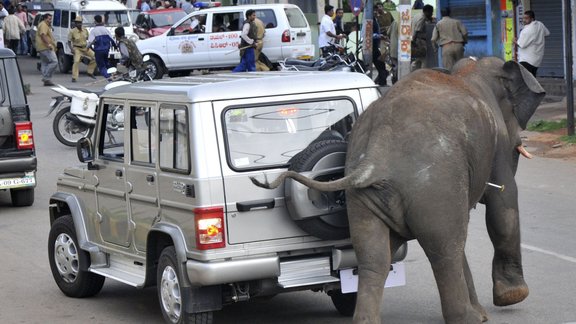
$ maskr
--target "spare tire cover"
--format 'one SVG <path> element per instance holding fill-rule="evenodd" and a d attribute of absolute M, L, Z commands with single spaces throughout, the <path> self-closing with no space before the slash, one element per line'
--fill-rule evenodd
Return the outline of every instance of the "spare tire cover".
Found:
<path fill-rule="evenodd" d="M 286 203 L 289 214 L 299 227 L 309 234 L 325 240 L 336 240 L 349 238 L 349 229 L 345 203 L 345 191 L 329 192 L 322 192 L 307 187 L 291 179 L 286 179 L 285 186 Z M 290 170 L 302 173 L 318 181 L 330 181 L 338 179 L 344 176 L 344 168 L 347 146 L 347 142 L 340 140 L 322 140 L 313 142 L 305 149 L 292 158 Z"/>

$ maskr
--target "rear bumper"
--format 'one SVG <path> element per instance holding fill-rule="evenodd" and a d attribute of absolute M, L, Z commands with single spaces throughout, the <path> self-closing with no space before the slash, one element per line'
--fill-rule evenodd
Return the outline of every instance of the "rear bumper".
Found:
<path fill-rule="evenodd" d="M 37 165 L 37 160 L 36 156 L 28 156 L 24 157 L 18 157 L 4 158 L 0 157 L 0 178 L 4 178 L 5 174 L 14 173 L 22 173 L 32 171 L 36 171 Z"/>
<path fill-rule="evenodd" d="M 270 255 L 261 257 L 245 259 L 231 260 L 212 262 L 201 262 L 194 260 L 188 260 L 186 263 L 187 274 L 191 284 L 197 286 L 205 286 L 253 280 L 276 278 L 281 277 L 281 266 L 282 260 L 276 255 Z M 332 270 L 337 270 L 356 266 L 356 258 L 353 249 L 333 249 L 330 261 Z M 319 258 L 319 255 L 311 255 L 300 258 L 302 260 Z"/>
<path fill-rule="evenodd" d="M 0 159 L 0 189 L 8 189 L 30 187 L 35 187 L 36 183 L 35 174 L 37 163 L 36 156 L 31 157 Z"/>

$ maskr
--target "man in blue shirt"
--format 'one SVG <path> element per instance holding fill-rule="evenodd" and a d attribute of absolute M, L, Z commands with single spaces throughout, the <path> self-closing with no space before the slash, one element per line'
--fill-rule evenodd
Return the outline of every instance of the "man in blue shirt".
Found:
<path fill-rule="evenodd" d="M 112 46 L 116 46 L 112 36 L 108 29 L 104 25 L 101 15 L 96 15 L 94 18 L 96 26 L 90 31 L 88 39 L 88 43 L 87 47 L 92 47 L 95 54 L 95 58 L 97 65 L 99 71 L 101 75 L 108 79 L 110 76 L 107 72 L 109 65 L 108 59 L 109 51 Z"/>

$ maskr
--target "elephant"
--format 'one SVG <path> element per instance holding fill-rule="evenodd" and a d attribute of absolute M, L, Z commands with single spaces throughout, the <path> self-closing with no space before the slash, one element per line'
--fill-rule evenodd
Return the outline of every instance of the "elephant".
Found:
<path fill-rule="evenodd" d="M 493 260 L 493 304 L 503 306 L 519 303 L 528 296 L 528 287 L 524 279 L 521 258 L 518 195 L 515 176 L 520 154 L 531 157 L 522 144 L 520 134 L 545 95 L 545 91 L 534 77 L 518 63 L 494 57 L 468 58 L 460 60 L 449 73 L 427 69 L 415 71 L 395 84 L 384 96 L 372 103 L 354 124 L 348 138 L 344 177 L 328 182 L 316 181 L 293 171 L 285 171 L 274 181 L 251 179 L 255 185 L 265 188 L 276 188 L 288 177 L 318 191 L 334 191 L 345 190 L 350 236 L 358 261 L 359 284 L 353 323 L 379 323 L 384 283 L 388 275 L 392 255 L 406 241 L 416 239 L 423 249 L 431 265 L 441 300 L 442 313 L 446 323 L 480 323 L 488 319 L 486 311 L 479 303 L 465 253 L 465 246 L 470 211 L 478 203 L 485 204 L 487 229 L 495 250 Z"/>

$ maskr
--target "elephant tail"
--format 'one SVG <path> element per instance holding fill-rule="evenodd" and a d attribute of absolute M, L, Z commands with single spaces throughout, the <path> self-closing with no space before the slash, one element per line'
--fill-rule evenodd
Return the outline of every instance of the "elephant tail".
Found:
<path fill-rule="evenodd" d="M 346 176 L 337 180 L 325 182 L 314 180 L 294 171 L 288 171 L 284 172 L 272 182 L 268 182 L 266 175 L 264 183 L 254 177 L 250 177 L 251 182 L 260 188 L 272 189 L 276 188 L 283 183 L 286 178 L 290 178 L 295 180 L 310 188 L 325 192 L 345 190 L 352 188 L 360 188 L 367 187 L 373 184 L 374 181 L 372 176 L 374 168 L 373 164 L 363 164 Z"/>

